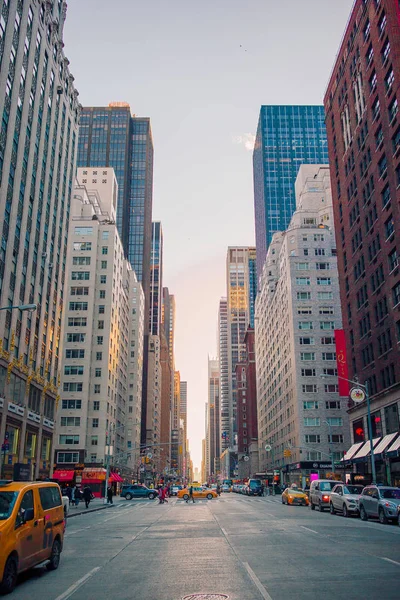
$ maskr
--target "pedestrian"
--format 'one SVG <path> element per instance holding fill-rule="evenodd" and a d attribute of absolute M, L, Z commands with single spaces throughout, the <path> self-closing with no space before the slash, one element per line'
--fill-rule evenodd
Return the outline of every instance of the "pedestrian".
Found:
<path fill-rule="evenodd" d="M 189 497 L 186 501 L 187 504 L 190 500 L 191 499 L 195 504 L 193 493 L 193 487 L 194 486 L 190 485 L 189 492 Z"/>
<path fill-rule="evenodd" d="M 158 492 L 159 504 L 162 504 L 164 502 L 162 489 L 160 485 Z"/>
<path fill-rule="evenodd" d="M 72 499 L 72 489 L 68 486 L 65 491 L 65 495 L 68 497 L 69 501 L 69 505 L 71 505 Z"/>
<path fill-rule="evenodd" d="M 109 484 L 107 488 L 107 504 L 113 504 L 113 493 L 112 486 Z"/>
<path fill-rule="evenodd" d="M 261 490 L 259 495 L 262 496 L 264 496 L 264 485 L 262 482 L 261 486 Z"/>
<path fill-rule="evenodd" d="M 79 486 L 75 486 L 74 490 L 75 506 L 78 506 L 81 498 L 81 493 L 79 488 L 77 487 Z"/>
<path fill-rule="evenodd" d="M 94 497 L 92 493 L 91 488 L 87 485 L 85 485 L 83 492 L 83 496 L 85 503 L 86 510 L 89 507 L 90 503 L 90 502 Z"/>
<path fill-rule="evenodd" d="M 220 483 L 217 483 L 216 491 L 219 497 L 221 494 L 221 488 Z"/>
<path fill-rule="evenodd" d="M 166 487 L 162 487 L 162 497 L 163 503 L 168 503 L 167 496 L 167 489 Z"/>

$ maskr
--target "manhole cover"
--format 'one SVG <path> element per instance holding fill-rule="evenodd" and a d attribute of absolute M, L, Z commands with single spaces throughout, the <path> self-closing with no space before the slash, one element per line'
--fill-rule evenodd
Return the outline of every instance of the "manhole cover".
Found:
<path fill-rule="evenodd" d="M 224 594 L 215 594 L 211 593 L 209 594 L 205 594 L 199 593 L 201 594 L 192 594 L 184 597 L 182 600 L 224 600 L 228 599 L 229 600 L 229 596 L 228 596 Z"/>

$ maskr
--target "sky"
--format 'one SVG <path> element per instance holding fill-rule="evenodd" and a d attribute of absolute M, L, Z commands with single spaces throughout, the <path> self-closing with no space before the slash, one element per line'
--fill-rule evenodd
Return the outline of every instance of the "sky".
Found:
<path fill-rule="evenodd" d="M 188 433 L 194 466 L 200 467 L 207 386 L 208 357 L 217 353 L 217 316 L 219 299 L 226 294 L 225 265 L 228 245 L 254 245 L 252 147 L 261 104 L 321 104 L 353 0 L 179 0 L 69 0 L 64 40 L 66 52 L 82 106 L 105 106 L 112 101 L 127 101 L 136 116 L 150 116 L 155 150 L 153 220 L 162 220 L 164 236 L 164 266 L 163 283 L 176 297 L 175 368 L 188 383 Z"/>

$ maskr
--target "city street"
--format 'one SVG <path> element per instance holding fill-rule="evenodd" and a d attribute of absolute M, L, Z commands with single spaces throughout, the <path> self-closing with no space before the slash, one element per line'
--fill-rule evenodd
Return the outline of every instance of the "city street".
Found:
<path fill-rule="evenodd" d="M 69 519 L 59 570 L 50 573 L 45 569 L 37 569 L 22 576 L 12 598 L 16 600 L 79 600 L 124 600 L 136 598 L 143 600 L 177 600 L 194 593 L 225 594 L 232 600 L 299 600 L 320 597 L 329 600 L 341 597 L 352 600 L 397 599 L 399 595 L 400 551 L 400 527 L 334 516 L 301 507 L 282 506 L 280 497 L 252 498 L 227 493 L 214 501 L 197 501 L 194 505 L 172 498 L 167 505 L 159 505 L 157 501 L 120 501 L 112 508 Z"/>

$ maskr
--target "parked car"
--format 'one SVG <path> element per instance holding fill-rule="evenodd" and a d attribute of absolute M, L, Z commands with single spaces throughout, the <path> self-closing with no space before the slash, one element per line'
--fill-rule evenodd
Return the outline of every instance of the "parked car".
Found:
<path fill-rule="evenodd" d="M 395 487 L 370 485 L 365 487 L 362 492 L 359 502 L 360 518 L 365 521 L 369 518 L 378 518 L 382 524 L 392 521 L 398 520 L 398 508 L 400 505 L 400 489 Z"/>
<path fill-rule="evenodd" d="M 193 494 L 194 498 L 205 498 L 211 500 L 218 497 L 218 495 L 216 491 L 210 488 L 206 489 L 200 486 L 193 486 Z M 189 499 L 189 488 L 185 487 L 177 493 L 177 497 L 185 500 Z"/>
<path fill-rule="evenodd" d="M 224 492 L 231 492 L 231 487 L 229 485 L 225 484 L 224 483 L 221 487 L 221 491 Z"/>
<path fill-rule="evenodd" d="M 330 497 L 330 513 L 334 514 L 337 512 L 342 512 L 344 517 L 348 517 L 352 514 L 359 515 L 359 499 L 363 489 L 363 486 L 359 485 L 344 484 L 340 483 L 333 488 Z"/>
<path fill-rule="evenodd" d="M 282 504 L 293 505 L 298 505 L 309 506 L 309 500 L 307 494 L 303 492 L 303 490 L 296 488 L 286 488 L 283 492 L 281 497 L 282 499 Z"/>
<path fill-rule="evenodd" d="M 120 496 L 127 500 L 131 500 L 133 498 L 147 498 L 151 500 L 157 497 L 157 490 L 148 488 L 146 486 L 138 484 L 132 484 L 130 485 L 123 485 L 122 487 Z"/>
<path fill-rule="evenodd" d="M 61 493 L 58 484 L 50 482 L 24 482 L 0 481 L 0 538 L 1 542 L 0 561 L 0 593 L 8 593 L 12 592 L 17 582 L 18 574 L 46 561 L 47 570 L 55 570 L 59 567 L 64 535 L 64 511 Z"/>
<path fill-rule="evenodd" d="M 310 492 L 309 497 L 311 510 L 315 510 L 316 505 L 321 512 L 326 509 L 329 509 L 330 503 L 330 497 L 332 489 L 340 482 L 329 480 L 319 479 L 311 482 L 310 488 Z"/>
<path fill-rule="evenodd" d="M 262 483 L 260 479 L 251 479 L 247 482 L 246 489 L 246 495 L 253 496 L 261 496 L 262 494 Z"/>

